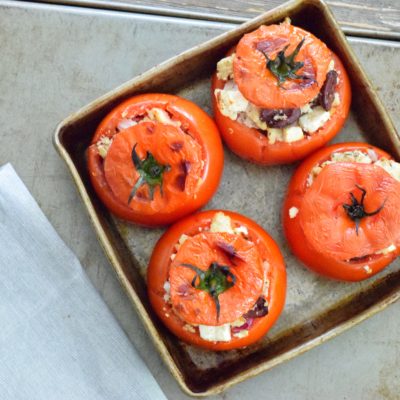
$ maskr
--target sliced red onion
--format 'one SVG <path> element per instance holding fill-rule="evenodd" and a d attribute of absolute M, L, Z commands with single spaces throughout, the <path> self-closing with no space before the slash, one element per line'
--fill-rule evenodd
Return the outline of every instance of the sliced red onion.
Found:
<path fill-rule="evenodd" d="M 245 318 L 246 320 L 246 322 L 242 325 L 238 327 L 232 327 L 232 334 L 237 333 L 241 331 L 250 329 L 253 324 L 254 320 L 253 318 Z"/>

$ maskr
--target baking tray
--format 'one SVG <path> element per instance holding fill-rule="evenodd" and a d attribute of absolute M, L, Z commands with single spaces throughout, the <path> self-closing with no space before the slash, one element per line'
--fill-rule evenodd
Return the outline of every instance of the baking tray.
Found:
<path fill-rule="evenodd" d="M 224 208 L 238 211 L 258 221 L 276 240 L 284 253 L 288 272 L 288 290 L 286 307 L 279 321 L 261 342 L 246 349 L 215 353 L 198 349 L 180 342 L 163 327 L 152 311 L 146 296 L 145 274 L 150 252 L 163 230 L 152 230 L 127 224 L 113 217 L 98 200 L 90 185 L 85 165 L 85 150 L 97 125 L 110 109 L 124 99 L 137 93 L 157 91 L 175 93 L 196 102 L 210 112 L 210 75 L 219 59 L 246 32 L 253 30 L 261 24 L 277 22 L 289 15 L 294 23 L 311 31 L 327 43 L 330 48 L 340 55 L 351 78 L 353 89 L 353 100 L 351 116 L 336 141 L 368 141 L 385 149 L 399 159 L 400 143 L 393 126 L 327 7 L 320 0 L 290 2 L 202 45 L 196 47 L 152 69 L 93 102 L 69 117 L 58 126 L 54 137 L 55 145 L 68 166 L 80 192 L 101 243 L 122 285 L 138 311 L 158 350 L 171 371 L 186 392 L 193 395 L 206 395 L 216 393 L 233 384 L 272 367 L 317 345 L 381 310 L 400 296 L 400 279 L 399 262 L 395 262 L 382 272 L 366 281 L 352 284 L 336 282 L 322 278 L 304 269 L 290 253 L 283 236 L 280 221 L 280 207 L 294 166 L 261 167 L 244 162 L 229 152 L 225 151 L 226 161 L 223 179 L 218 192 L 206 208 Z M 363 130 L 367 135 L 360 135 Z"/>

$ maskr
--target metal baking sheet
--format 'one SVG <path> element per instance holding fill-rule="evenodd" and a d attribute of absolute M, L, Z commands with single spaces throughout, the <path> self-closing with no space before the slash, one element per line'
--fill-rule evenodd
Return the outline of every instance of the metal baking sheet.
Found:
<path fill-rule="evenodd" d="M 284 253 L 288 268 L 288 293 L 286 307 L 279 321 L 263 340 L 249 348 L 221 353 L 209 352 L 181 343 L 158 322 L 149 306 L 145 292 L 146 268 L 151 251 L 162 230 L 151 230 L 127 224 L 111 216 L 99 202 L 89 184 L 84 158 L 84 151 L 97 124 L 112 107 L 124 98 L 133 94 L 148 91 L 169 91 L 190 99 L 210 112 L 209 73 L 224 52 L 244 31 L 254 29 L 257 24 L 282 19 L 289 11 L 295 22 L 311 30 L 326 41 L 342 58 L 352 79 L 354 99 L 351 116 L 337 141 L 367 140 L 391 151 L 398 159 L 400 152 L 399 140 L 391 123 L 342 38 L 337 32 L 337 27 L 322 3 L 318 8 L 315 1 L 295 2 L 253 22 L 240 30 L 200 46 L 116 89 L 65 120 L 55 133 L 56 146 L 69 166 L 94 223 L 96 230 L 122 284 L 138 310 L 155 343 L 170 369 L 187 392 L 199 395 L 214 393 L 307 350 L 350 327 L 378 311 L 399 297 L 400 276 L 397 262 L 377 276 L 361 283 L 347 284 L 327 280 L 305 270 L 290 253 L 281 231 L 280 210 L 288 181 L 294 166 L 260 167 L 244 162 L 227 151 L 224 175 L 220 189 L 207 207 L 236 210 L 256 220 L 274 236 Z"/>
<path fill-rule="evenodd" d="M 16 71 L 18 64 L 14 64 L 18 58 L 11 50 L 18 44 L 25 41 L 26 45 L 21 54 L 28 54 L 33 66 L 29 69 L 30 63 L 19 63 L 20 78 L 26 76 L 25 81 L 17 81 L 13 89 L 22 91 L 22 83 L 26 91 L 27 100 L 19 99 L 20 103 L 25 100 L 27 105 L 37 102 L 46 108 L 45 114 L 35 118 L 29 111 L 25 112 L 38 131 L 47 126 L 47 134 L 51 125 L 37 125 L 40 118 L 45 118 L 53 124 L 68 111 L 111 88 L 121 82 L 167 57 L 189 46 L 213 36 L 230 27 L 219 24 L 199 23 L 195 21 L 175 20 L 168 18 L 148 17 L 113 13 L 99 12 L 94 16 L 88 12 L 70 8 L 62 8 L 32 7 L 28 4 L 17 5 L 10 3 L 6 6 L 2 5 L 2 27 L 5 32 L 13 32 L 12 27 L 17 20 L 23 25 L 35 18 L 38 29 L 21 31 L 17 35 L 8 36 L 4 54 L 10 67 L 14 65 Z M 393 42 L 369 41 L 356 39 L 351 41 L 354 49 L 359 55 L 365 67 L 376 82 L 380 82 L 379 89 L 390 108 L 394 111 L 399 110 L 399 103 L 393 91 L 396 83 L 396 67 L 393 55 L 399 48 L 398 44 Z M 69 23 L 65 23 L 65 29 L 72 24 L 71 19 L 78 26 L 89 26 L 93 19 L 100 20 L 106 34 L 102 37 L 102 41 L 92 40 L 82 33 L 77 36 L 81 41 L 65 40 L 60 36 L 58 49 L 50 40 L 46 41 L 62 18 L 49 18 L 55 10 L 61 9 L 70 14 Z M 133 57 L 124 65 L 115 65 L 114 60 L 126 59 L 127 52 L 132 54 L 150 37 L 154 38 L 152 45 L 157 50 L 153 53 L 143 51 L 139 60 Z M 97 55 L 98 68 L 93 68 L 93 61 L 86 64 L 78 65 L 74 62 L 73 55 L 75 51 L 87 54 L 87 60 Z M 192 93 L 198 100 L 206 105 L 207 82 L 204 88 Z M 55 93 L 62 88 L 64 100 L 70 105 L 63 110 L 57 103 Z M 20 122 L 15 114 L 12 121 L 3 116 L 4 126 L 14 130 Z M 5 84 L 5 93 L 11 93 L 12 73 L 5 69 L 3 76 L 8 77 Z M 27 45 L 33 42 L 40 43 L 43 52 L 35 57 L 35 49 Z M 385 81 L 382 83 L 382 72 L 376 64 L 376 58 L 380 59 L 385 67 Z M 39 90 L 38 82 L 45 82 L 45 74 L 48 79 L 43 91 Z M 160 38 L 169 41 L 168 49 L 160 45 Z M 113 46 L 116 42 L 125 41 L 128 45 L 123 47 Z M 121 33 L 122 29 L 115 29 L 116 23 L 126 28 L 125 34 Z M 45 157 L 40 163 L 52 171 Z M 273 225 L 268 228 L 274 236 L 278 233 Z M 205 368 L 207 359 L 201 362 L 198 358 L 196 362 Z M 37 138 L 32 138 L 31 149 L 37 144 Z M 60 80 L 68 82 L 71 86 L 61 86 Z M 35 68 L 35 65 L 47 66 L 47 70 Z M 281 183 L 278 175 L 274 181 L 278 187 Z M 103 53 L 110 58 L 101 63 Z M 242 205 L 238 203 L 233 205 L 240 210 Z M 66 51 L 70 54 L 70 58 L 63 57 Z M 154 24 L 158 27 L 154 33 Z M 109 69 L 113 68 L 112 77 Z M 186 96 L 191 95 L 186 89 Z M 6 144 L 7 136 L 3 136 Z M 20 138 L 25 141 L 30 138 Z M 27 71 L 31 74 L 28 79 Z M 5 152 L 2 159 L 6 159 Z M 252 216 L 251 210 L 247 213 Z"/>

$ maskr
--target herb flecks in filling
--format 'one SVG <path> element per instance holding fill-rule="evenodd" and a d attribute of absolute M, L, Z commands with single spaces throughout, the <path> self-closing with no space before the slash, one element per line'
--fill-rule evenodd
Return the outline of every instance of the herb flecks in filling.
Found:
<path fill-rule="evenodd" d="M 275 59 L 270 59 L 267 53 L 261 50 L 261 51 L 267 60 L 266 68 L 277 78 L 279 87 L 283 83 L 288 79 L 303 79 L 301 80 L 309 79 L 309 77 L 302 75 L 297 75 L 297 71 L 304 66 L 304 62 L 296 62 L 295 58 L 298 54 L 305 40 L 306 39 L 302 39 L 291 54 L 285 57 L 285 52 L 290 45 L 285 46 L 277 55 Z"/>
<path fill-rule="evenodd" d="M 149 191 L 149 199 L 153 201 L 155 188 L 159 185 L 161 196 L 163 193 L 162 189 L 163 177 L 163 173 L 171 168 L 169 165 L 164 165 L 159 163 L 149 151 L 146 152 L 146 156 L 142 161 L 139 157 L 136 151 L 137 143 L 132 148 L 131 158 L 135 168 L 139 174 L 139 177 L 132 190 L 129 196 L 128 203 L 129 204 L 135 196 L 138 189 L 143 185 L 148 185 Z"/>
<path fill-rule="evenodd" d="M 236 281 L 236 276 L 231 272 L 228 266 L 219 265 L 216 261 L 210 264 L 209 268 L 205 271 L 191 264 L 183 263 L 179 265 L 192 269 L 196 273 L 191 283 L 193 288 L 209 293 L 216 305 L 217 321 L 219 318 L 220 310 L 219 295 L 235 285 Z"/>
<path fill-rule="evenodd" d="M 352 204 L 343 204 L 343 208 L 344 208 L 347 214 L 355 223 L 356 231 L 357 236 L 360 222 L 362 218 L 375 215 L 379 213 L 383 209 L 385 202 L 379 207 L 374 211 L 370 212 L 366 212 L 364 207 L 364 203 L 365 197 L 367 193 L 366 190 L 358 185 L 355 186 L 362 192 L 360 203 L 351 191 L 350 196 Z"/>

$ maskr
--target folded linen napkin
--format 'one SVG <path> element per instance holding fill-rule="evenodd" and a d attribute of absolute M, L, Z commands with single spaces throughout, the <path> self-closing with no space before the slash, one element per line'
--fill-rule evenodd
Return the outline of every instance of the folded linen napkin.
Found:
<path fill-rule="evenodd" d="M 59 237 L 11 166 L 7 164 L 0 169 L 0 399 L 5 400 L 42 400 L 143 399 L 162 400 L 166 398 L 147 368 L 86 276 L 78 260 Z"/>

